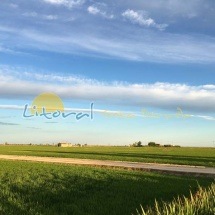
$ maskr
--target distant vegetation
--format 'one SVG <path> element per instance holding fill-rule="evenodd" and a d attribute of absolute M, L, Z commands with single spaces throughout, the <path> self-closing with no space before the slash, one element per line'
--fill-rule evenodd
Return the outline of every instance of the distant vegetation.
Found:
<path fill-rule="evenodd" d="M 153 142 L 149 142 L 148 145 L 150 147 L 180 147 L 179 145 L 175 145 L 167 144 L 169 145 L 165 144 L 167 145 L 163 145 Z M 136 142 L 130 145 L 130 147 L 143 147 L 144 145 L 143 146 L 141 141 L 137 141 L 139 142 Z"/>
<path fill-rule="evenodd" d="M 145 210 L 141 206 L 141 211 L 140 211 L 136 214 L 141 215 L 192 215 L 214 215 L 215 213 L 215 184 L 213 184 L 207 189 L 203 188 L 199 186 L 199 188 L 198 192 L 194 194 L 190 193 L 190 197 L 189 198 L 185 197 L 179 197 L 175 199 L 171 202 L 169 203 L 163 202 L 161 203 L 155 202 L 155 206 Z"/>
<path fill-rule="evenodd" d="M 178 145 L 173 145 L 169 144 L 163 145 L 153 142 L 149 142 L 148 145 L 150 147 L 181 147 Z"/>
<path fill-rule="evenodd" d="M 148 145 L 149 147 L 153 147 L 160 146 L 160 144 L 156 144 L 155 142 L 149 142 Z"/>
<path fill-rule="evenodd" d="M 134 143 L 130 146 L 133 147 L 142 147 L 143 146 L 141 141 L 139 141 Z"/>
<path fill-rule="evenodd" d="M 178 145 L 174 145 L 168 144 L 162 145 L 158 143 L 154 142 L 149 142 L 148 145 L 150 147 L 181 147 Z M 143 147 L 144 145 L 143 146 L 141 141 L 137 141 L 139 142 L 136 142 L 130 145 L 130 147 Z"/>

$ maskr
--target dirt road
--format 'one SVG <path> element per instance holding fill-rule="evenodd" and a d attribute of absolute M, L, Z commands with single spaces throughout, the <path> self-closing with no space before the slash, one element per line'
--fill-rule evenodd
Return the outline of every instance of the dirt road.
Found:
<path fill-rule="evenodd" d="M 45 157 L 28 156 L 6 155 L 0 155 L 0 159 L 12 160 L 29 161 L 37 162 L 58 163 L 64 164 L 83 165 L 93 166 L 112 167 L 117 167 L 131 169 L 135 169 L 149 171 L 155 171 L 159 172 L 170 173 L 194 175 L 202 175 L 206 176 L 213 177 L 215 178 L 215 168 L 208 167 L 177 165 L 166 164 L 144 163 L 135 162 L 121 161 L 100 160 L 80 159 L 67 158 Z"/>

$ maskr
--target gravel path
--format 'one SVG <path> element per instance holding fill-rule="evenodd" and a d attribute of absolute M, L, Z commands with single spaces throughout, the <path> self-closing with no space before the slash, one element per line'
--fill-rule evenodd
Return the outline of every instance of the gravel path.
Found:
<path fill-rule="evenodd" d="M 83 165 L 95 166 L 110 167 L 117 167 L 129 169 L 135 169 L 149 171 L 154 171 L 166 173 L 184 174 L 193 175 L 202 175 L 206 176 L 213 177 L 215 178 L 215 168 L 207 167 L 196 166 L 176 165 L 168 164 L 146 163 L 135 162 L 121 161 L 99 160 L 81 159 L 66 158 L 46 157 L 27 156 L 9 155 L 0 155 L 0 159 L 12 160 L 29 161 L 37 162 L 58 163 L 64 164 Z"/>

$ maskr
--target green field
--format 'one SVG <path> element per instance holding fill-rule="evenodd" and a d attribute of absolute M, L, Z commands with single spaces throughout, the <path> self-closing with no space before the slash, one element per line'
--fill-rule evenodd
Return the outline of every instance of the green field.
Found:
<path fill-rule="evenodd" d="M 198 187 L 197 182 L 204 187 L 209 186 L 213 181 L 213 179 L 205 178 L 196 178 L 181 176 L 165 175 L 154 173 L 116 169 L 107 169 L 91 167 L 39 163 L 6 161 L 0 160 L 0 215 L 67 215 L 118 215 L 135 214 L 136 210 L 141 204 L 145 207 L 154 204 L 154 199 L 161 200 L 170 201 L 175 197 L 179 195 L 189 196 L 189 190 L 195 192 Z"/>
<path fill-rule="evenodd" d="M 195 165 L 215 167 L 215 148 L 198 148 L 184 147 L 178 148 L 170 147 L 172 148 L 158 147 L 142 147 L 138 148 L 134 147 L 80 147 L 64 148 L 60 148 L 52 146 L 0 146 L 0 154 L 22 155 L 41 156 L 61 157 L 72 158 L 100 159 L 101 160 L 118 160 L 127 161 L 161 163 L 179 164 L 188 165 Z"/>

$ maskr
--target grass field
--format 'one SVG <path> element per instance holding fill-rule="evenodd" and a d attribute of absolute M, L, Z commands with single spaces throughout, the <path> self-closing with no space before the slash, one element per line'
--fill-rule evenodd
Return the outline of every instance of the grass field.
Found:
<path fill-rule="evenodd" d="M 178 148 L 151 147 L 143 147 L 139 148 L 131 147 L 82 147 L 62 148 L 51 146 L 0 146 L 0 154 L 20 155 L 43 156 L 59 157 L 76 158 L 96 159 L 105 160 L 118 160 L 129 161 L 142 162 L 165 163 L 178 164 L 191 165 L 195 165 L 215 167 L 215 148 L 190 148 L 186 147 Z"/>
<path fill-rule="evenodd" d="M 144 207 L 154 205 L 154 199 L 161 200 L 170 201 L 175 197 L 179 195 L 189 196 L 189 190 L 194 192 L 198 189 L 197 178 L 167 175 L 137 171 L 132 171 L 117 169 L 106 169 L 91 167 L 39 163 L 6 161 L 0 160 L 0 215 L 64 215 L 68 214 L 81 215 L 118 215 L 135 214 L 136 208 L 140 208 L 141 203 Z M 213 181 L 213 179 L 205 178 L 198 178 L 198 183 L 204 187 L 209 186 Z"/>

